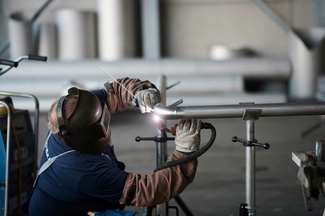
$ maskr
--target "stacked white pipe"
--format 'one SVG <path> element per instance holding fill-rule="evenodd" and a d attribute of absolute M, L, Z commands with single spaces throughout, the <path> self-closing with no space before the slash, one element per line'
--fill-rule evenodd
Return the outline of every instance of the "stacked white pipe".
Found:
<path fill-rule="evenodd" d="M 118 60 L 129 57 L 134 57 L 136 52 L 135 17 L 135 1 L 125 0 L 97 0 L 98 29 L 99 53 L 99 59 L 105 61 L 111 61 Z"/>
<path fill-rule="evenodd" d="M 75 61 L 79 60 L 95 58 L 96 54 L 95 19 L 95 14 L 92 12 L 81 11 L 73 9 L 59 9 L 56 14 L 56 21 L 58 29 L 58 56 L 59 60 L 66 61 Z"/>

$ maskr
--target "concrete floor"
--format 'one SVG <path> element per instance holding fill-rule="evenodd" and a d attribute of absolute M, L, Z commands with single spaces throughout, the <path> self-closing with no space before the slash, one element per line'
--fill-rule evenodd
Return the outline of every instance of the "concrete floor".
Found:
<path fill-rule="evenodd" d="M 260 207 L 256 210 L 257 215 L 298 216 L 318 216 L 323 214 L 325 199 L 321 194 L 318 201 L 313 201 L 314 211 L 307 212 L 304 205 L 300 183 L 297 177 L 298 167 L 291 159 L 291 152 L 296 151 L 314 151 L 316 140 L 323 139 L 325 127 L 318 129 L 305 138 L 300 137 L 303 131 L 320 120 L 320 116 L 302 116 L 298 117 L 273 117 L 261 118 L 255 122 L 255 138 L 262 143 L 268 142 L 271 146 L 269 150 L 256 148 L 256 204 Z M 241 144 L 232 142 L 231 138 L 236 135 L 241 138 L 245 138 L 246 130 L 245 122 L 239 118 L 232 119 L 204 119 L 203 121 L 211 123 L 216 127 L 218 135 L 214 144 L 206 153 L 199 158 L 199 167 L 194 181 L 180 196 L 195 216 L 239 215 L 239 205 L 245 202 L 245 147 Z M 111 127 L 116 153 L 119 159 L 125 163 L 128 171 L 136 172 L 144 175 L 149 174 L 156 168 L 156 144 L 152 142 L 135 142 L 135 136 L 147 137 L 156 135 L 156 130 L 151 114 L 142 114 L 134 110 L 128 110 L 122 113 L 112 115 Z M 42 113 L 40 120 L 40 140 L 39 149 L 42 150 L 46 133 L 46 114 Z M 209 130 L 203 130 L 201 147 L 206 143 L 210 135 Z M 168 144 L 169 154 L 174 148 L 174 144 L 171 140 Z M 180 120 L 168 120 L 166 125 L 171 126 Z M 169 202 L 169 206 L 178 206 L 174 199 Z M 139 211 L 139 215 L 142 215 L 142 208 L 131 208 Z M 185 215 L 181 208 L 179 208 L 179 215 Z M 175 215 L 175 210 L 171 210 L 169 215 Z"/>

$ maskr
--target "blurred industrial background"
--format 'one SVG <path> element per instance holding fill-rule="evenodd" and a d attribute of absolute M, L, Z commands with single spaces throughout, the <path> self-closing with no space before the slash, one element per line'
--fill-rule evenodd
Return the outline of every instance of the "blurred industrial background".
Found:
<path fill-rule="evenodd" d="M 14 60 L 21 56 L 31 54 L 49 57 L 47 62 L 28 60 L 19 63 L 18 67 L 0 77 L 0 91 L 21 92 L 35 95 L 39 99 L 41 112 L 38 150 L 40 155 L 46 134 L 46 113 L 53 101 L 66 92 L 71 85 L 89 89 L 99 88 L 108 80 L 127 76 L 151 80 L 154 84 L 160 75 L 167 76 L 167 86 L 176 85 L 167 91 L 167 106 L 182 98 L 182 106 L 227 105 L 245 102 L 264 103 L 313 102 L 325 100 L 324 66 L 325 40 L 325 0 L 319 0 L 64 0 L 47 1 L 43 0 L 0 0 L 0 58 Z M 257 212 L 263 215 L 322 215 L 325 206 L 322 194 L 312 213 L 306 210 L 297 174 L 298 167 L 291 159 L 292 151 L 314 151 L 316 140 L 323 140 L 323 119 L 317 116 L 262 118 L 257 121 L 256 136 L 262 142 L 270 142 L 270 150 L 257 150 L 257 161 Z M 245 202 L 245 181 L 244 146 L 231 143 L 231 136 L 245 137 L 245 122 L 240 119 L 206 119 L 217 127 L 218 135 L 216 144 L 201 158 L 196 180 L 181 196 L 195 215 L 238 215 L 239 204 Z M 155 146 L 148 143 L 135 143 L 134 136 L 155 136 L 155 130 L 149 117 L 132 109 L 112 117 L 112 126 L 117 152 L 121 160 L 126 162 L 128 169 L 143 174 L 150 173 L 155 167 Z M 21 98 L 14 98 L 15 107 L 29 110 L 34 117 L 34 104 Z M 317 123 L 318 127 L 302 138 L 302 132 Z M 174 147 L 171 142 L 170 151 Z"/>
<path fill-rule="evenodd" d="M 324 45 L 324 3 L 320 0 L 212 0 L 140 1 L 136 0 L 110 1 L 45 1 L 35 0 L 27 1 L 14 0 L 1 2 L 1 24 L 0 39 L 2 56 L 13 60 L 26 53 L 47 56 L 49 62 L 25 61 L 13 72 L 9 73 L 0 80 L 2 88 L 8 90 L 21 90 L 34 94 L 41 99 L 41 110 L 47 110 L 50 102 L 61 94 L 61 90 L 74 83 L 89 89 L 100 86 L 103 80 L 112 79 L 98 67 L 101 66 L 116 78 L 126 76 L 154 80 L 161 74 L 168 76 L 168 85 L 181 81 L 180 85 L 169 90 L 168 104 L 172 102 L 181 95 L 186 105 L 197 104 L 197 99 L 206 104 L 225 104 L 249 101 L 260 102 L 284 102 L 291 99 L 308 100 L 313 99 L 317 89 L 317 78 L 323 67 L 321 58 Z"/>

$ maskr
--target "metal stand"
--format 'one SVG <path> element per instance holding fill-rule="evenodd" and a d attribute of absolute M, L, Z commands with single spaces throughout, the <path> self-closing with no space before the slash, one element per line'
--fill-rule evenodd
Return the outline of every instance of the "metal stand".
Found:
<path fill-rule="evenodd" d="M 269 149 L 269 144 L 262 144 L 258 143 L 254 136 L 254 124 L 255 120 L 258 120 L 260 115 L 262 111 L 261 109 L 247 109 L 244 113 L 243 118 L 246 122 L 246 140 L 240 139 L 235 136 L 232 140 L 234 142 L 241 142 L 246 147 L 245 152 L 246 150 L 246 174 L 245 172 L 246 180 L 246 203 L 240 205 L 240 209 L 239 212 L 240 216 L 255 216 L 257 207 L 255 201 L 255 195 L 256 197 L 255 188 L 256 188 L 255 181 L 255 166 L 256 168 L 255 161 L 256 159 L 255 154 L 255 147 L 262 147 L 265 149 Z"/>

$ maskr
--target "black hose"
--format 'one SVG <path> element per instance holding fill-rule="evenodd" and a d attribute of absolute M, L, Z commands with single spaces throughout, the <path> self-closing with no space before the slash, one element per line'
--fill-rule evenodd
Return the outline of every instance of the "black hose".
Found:
<path fill-rule="evenodd" d="M 208 123 L 203 123 L 202 125 L 202 129 L 210 129 L 211 131 L 211 135 L 210 139 L 205 146 L 187 156 L 187 157 L 165 163 L 155 169 L 154 172 L 174 166 L 178 165 L 182 163 L 190 161 L 199 157 L 207 151 L 212 145 L 213 144 L 216 137 L 216 130 L 214 126 L 212 124 Z"/>

